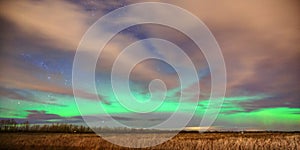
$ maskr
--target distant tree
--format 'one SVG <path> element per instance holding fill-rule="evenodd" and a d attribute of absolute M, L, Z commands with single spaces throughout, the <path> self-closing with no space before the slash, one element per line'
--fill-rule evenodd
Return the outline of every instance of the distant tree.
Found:
<path fill-rule="evenodd" d="M 4 124 L 5 124 L 4 120 L 1 120 L 0 123 L 0 131 L 3 131 L 4 129 Z"/>
<path fill-rule="evenodd" d="M 13 119 L 11 119 L 10 122 L 10 131 L 16 131 L 17 129 L 17 122 Z"/>
<path fill-rule="evenodd" d="M 29 131 L 29 121 L 25 121 L 24 123 L 25 131 Z"/>
<path fill-rule="evenodd" d="M 32 131 L 36 132 L 41 130 L 39 129 L 41 128 L 40 125 L 32 125 L 29 130 Z"/>
<path fill-rule="evenodd" d="M 4 131 L 8 131 L 9 129 L 10 120 L 4 120 Z"/>

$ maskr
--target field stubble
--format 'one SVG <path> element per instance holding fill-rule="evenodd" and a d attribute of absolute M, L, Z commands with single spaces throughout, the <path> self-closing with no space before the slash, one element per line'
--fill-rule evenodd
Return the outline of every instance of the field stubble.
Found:
<path fill-rule="evenodd" d="M 300 149 L 300 133 L 227 133 L 181 133 L 168 141 L 156 146 L 144 149 L 173 149 L 177 150 L 202 149 L 273 149 L 296 150 Z M 131 149 L 129 148 L 121 147 L 110 143 L 106 141 L 94 134 L 77 134 L 55 133 L 0 133 L 0 147 L 6 149 Z M 128 138 L 123 142 L 131 142 L 137 135 L 140 136 L 142 135 L 135 133 L 137 134 L 128 134 Z M 150 135 L 161 136 L 167 133 L 161 133 L 157 134 L 149 133 L 142 136 L 146 137 Z M 115 134 L 112 138 L 119 138 Z M 142 143 L 144 139 L 140 139 Z"/>

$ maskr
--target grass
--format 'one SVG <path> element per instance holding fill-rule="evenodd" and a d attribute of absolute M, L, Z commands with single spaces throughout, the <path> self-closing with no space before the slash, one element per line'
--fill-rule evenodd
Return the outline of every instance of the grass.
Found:
<path fill-rule="evenodd" d="M 168 149 L 172 150 L 205 149 L 286 149 L 284 150 L 293 149 L 297 150 L 300 149 L 300 133 L 269 133 L 271 132 L 264 133 L 261 132 L 257 133 L 243 133 L 245 134 L 237 133 L 181 133 L 174 137 L 170 140 L 166 142 L 156 146 L 145 149 Z M 98 136 L 94 134 L 80 134 L 58 133 L 0 133 L 0 145 L 1 149 L 128 149 L 130 148 L 121 147 L 110 143 L 104 140 Z M 133 140 L 129 135 L 126 142 L 129 142 Z M 155 135 L 160 137 L 166 133 L 155 134 Z M 111 138 L 118 138 L 118 135 Z M 145 134 L 142 136 L 146 136 L 150 134 Z"/>

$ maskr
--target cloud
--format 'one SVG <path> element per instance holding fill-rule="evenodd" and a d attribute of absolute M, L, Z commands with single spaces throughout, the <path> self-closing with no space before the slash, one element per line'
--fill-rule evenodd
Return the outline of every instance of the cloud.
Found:
<path fill-rule="evenodd" d="M 24 65 L 19 64 L 24 67 L 16 66 L 5 66 L 5 67 L 0 65 L 2 67 L 6 70 L 5 71 L 1 71 L 0 76 L 0 81 L 1 85 L 5 87 L 2 91 L 3 92 L 7 94 L 8 91 L 4 89 L 18 89 L 37 90 L 37 91 L 53 93 L 67 95 L 73 96 L 73 91 L 71 87 L 67 87 L 60 84 L 61 80 L 57 79 L 53 84 L 53 82 L 49 82 L 45 80 L 37 78 L 38 75 L 43 75 L 41 76 L 47 77 L 48 76 L 47 72 L 44 72 L 38 69 L 31 66 Z M 80 97 L 86 99 L 93 100 L 97 99 L 98 95 L 84 91 L 76 89 L 75 89 Z M 20 97 L 20 94 L 15 93 L 14 97 L 19 98 L 24 98 L 25 100 L 25 97 Z M 31 96 L 27 95 L 27 100 L 33 100 Z M 106 100 L 102 100 L 103 103 L 110 104 Z"/>
<path fill-rule="evenodd" d="M 30 113 L 28 115 L 27 118 L 29 121 L 33 120 L 37 121 L 35 120 L 45 120 L 58 119 L 62 119 L 62 117 L 56 114 L 48 114 L 44 111 L 43 111 L 30 110 L 26 111 Z"/>
<path fill-rule="evenodd" d="M 44 1 L 10 1 L 2 2 L 1 7 L 0 15 L 5 18 L 17 25 L 23 32 L 31 36 L 35 36 L 41 39 L 44 39 L 44 44 L 49 44 L 49 45 L 68 50 L 72 50 L 76 49 L 81 37 L 87 28 L 86 22 L 88 18 L 83 12 L 84 10 L 78 6 L 70 3 L 66 1 L 51 1 L 48 0 Z"/>
<path fill-rule="evenodd" d="M 0 90 L 3 95 L 4 96 L 16 99 L 20 99 L 30 101 L 41 102 L 40 100 L 27 92 L 23 93 L 23 95 L 20 94 L 15 92 L 16 90 L 21 89 L 18 91 L 34 90 L 38 91 L 58 94 L 65 95 L 73 96 L 73 91 L 71 87 L 68 87 L 60 84 L 63 82 L 59 79 L 53 80 L 56 82 L 50 82 L 46 80 L 37 78 L 38 75 L 43 75 L 41 76 L 47 77 L 48 76 L 47 72 L 44 72 L 35 68 L 30 67 L 32 66 L 26 66 L 26 65 L 23 67 L 5 66 L 5 71 L 0 72 L 0 84 L 5 88 L 1 88 Z M 104 99 L 101 98 L 101 96 L 96 94 L 76 89 L 74 89 L 77 93 L 79 97 L 89 100 L 96 100 L 98 96 L 100 100 L 101 101 L 106 104 L 110 104 L 109 102 Z"/>
<path fill-rule="evenodd" d="M 23 88 L 70 95 L 73 90 L 62 85 L 64 77 L 57 73 L 57 78 L 54 83 L 49 83 L 44 80 L 37 79 L 36 75 L 47 77 L 50 74 L 45 70 L 39 69 L 31 64 L 26 63 L 15 55 L 20 55 L 19 45 L 26 48 L 22 53 L 39 53 L 43 54 L 54 53 L 60 54 L 60 51 L 71 51 L 67 57 L 72 57 L 77 46 L 84 33 L 95 19 L 85 10 L 83 6 L 65 1 L 52 2 L 48 1 L 14 1 L 10 2 L 2 2 L 1 8 L 8 11 L 0 11 L 0 16 L 10 23 L 5 28 L 19 31 L 13 34 L 14 38 L 2 37 L 6 41 L 2 50 L 6 56 L 5 60 L 1 60 L 3 66 L 1 66 L 1 84 L 6 85 L 12 88 Z M 114 38 L 105 48 L 99 60 L 97 71 L 102 72 L 110 72 L 111 67 L 116 58 L 124 48 L 133 42 L 139 40 L 129 34 L 123 34 L 121 33 Z M 155 70 L 153 64 L 141 63 L 136 65 L 132 73 L 133 80 L 138 81 L 143 81 L 148 82 L 156 78 L 162 78 L 166 81 L 168 86 L 176 83 L 177 77 L 163 74 Z M 108 8 L 115 5 L 115 3 L 108 3 L 104 5 L 95 5 L 97 16 L 101 16 L 104 11 Z M 85 55 L 89 58 L 95 56 L 90 52 L 97 44 L 98 38 L 95 38 L 93 44 L 86 47 Z M 125 66 L 129 64 L 132 59 L 136 57 L 134 54 L 126 54 L 123 64 Z M 82 94 L 90 99 L 96 96 L 83 91 Z M 94 69 L 84 65 L 83 71 L 91 71 Z M 15 45 L 13 41 L 17 38 L 22 44 Z M 51 62 L 55 62 L 57 58 L 50 58 Z M 15 49 L 15 52 L 7 52 L 9 49 Z"/>
<path fill-rule="evenodd" d="M 285 106 L 292 107 L 299 107 L 299 88 L 298 88 L 300 72 L 298 68 L 300 52 L 299 51 L 300 47 L 297 41 L 300 39 L 299 28 L 300 22 L 298 18 L 299 10 L 299 6 L 297 1 L 291 1 L 287 3 L 284 1 L 273 1 L 269 0 L 264 2 L 258 1 L 254 1 L 242 2 L 238 1 L 222 2 L 217 5 L 212 1 L 193 1 L 188 3 L 179 1 L 170 2 L 190 11 L 204 22 L 213 33 L 221 48 L 225 60 L 227 72 L 227 96 L 236 96 L 258 94 L 266 93 L 274 97 L 268 98 L 253 102 L 246 102 L 248 108 L 251 104 L 253 109 L 258 109 L 270 106 L 271 107 Z M 205 62 L 200 60 L 204 58 L 195 46 L 186 46 L 191 45 L 189 39 L 169 29 L 162 28 L 151 26 L 146 26 L 145 30 L 149 35 L 157 37 L 163 37 L 185 46 L 185 50 L 194 61 L 196 65 L 203 67 L 207 66 Z M 179 20 L 177 22 L 190 27 L 191 30 L 197 30 L 190 22 Z M 201 90 L 208 91 L 209 86 L 201 84 Z M 210 78 L 205 78 L 200 82 L 210 84 Z M 158 13 L 164 13 L 168 10 L 155 11 Z"/>
<path fill-rule="evenodd" d="M 22 89 L 12 89 L 1 87 L 0 88 L 0 97 L 3 98 L 8 98 L 12 100 L 25 101 L 36 103 L 43 104 L 59 106 L 63 107 L 67 105 L 65 105 L 61 104 L 52 102 L 54 100 L 48 99 L 49 100 L 43 99 L 44 100 L 39 100 L 39 98 L 35 96 L 32 92 Z"/>
<path fill-rule="evenodd" d="M 47 123 L 71 123 L 80 124 L 84 124 L 84 121 L 81 116 L 65 117 L 63 117 L 57 114 L 48 113 L 47 111 L 39 110 L 27 110 L 28 116 L 25 118 L 19 120 L 23 120 L 18 122 L 21 122 L 28 121 L 32 124 Z"/>

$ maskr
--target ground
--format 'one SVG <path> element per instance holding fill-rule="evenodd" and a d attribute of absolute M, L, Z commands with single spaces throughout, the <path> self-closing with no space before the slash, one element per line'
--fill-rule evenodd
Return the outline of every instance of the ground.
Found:
<path fill-rule="evenodd" d="M 280 132 L 272 133 L 268 132 L 262 133 L 255 133 L 250 133 L 181 133 L 174 137 L 170 140 L 154 147 L 146 148 L 147 149 L 176 149 L 180 150 L 185 149 L 252 149 L 293 149 L 297 150 L 300 149 L 300 133 L 278 133 Z M 0 133 L 0 145 L 1 149 L 71 149 L 130 149 L 111 144 L 98 136 L 92 133 L 88 134 L 80 134 L 76 133 L 72 134 L 60 133 Z M 155 136 L 160 137 L 166 133 L 158 133 L 160 134 L 155 134 Z M 133 138 L 128 138 L 129 143 Z M 142 136 L 146 136 L 151 134 L 146 134 Z M 116 135 L 115 138 L 119 138 Z"/>

